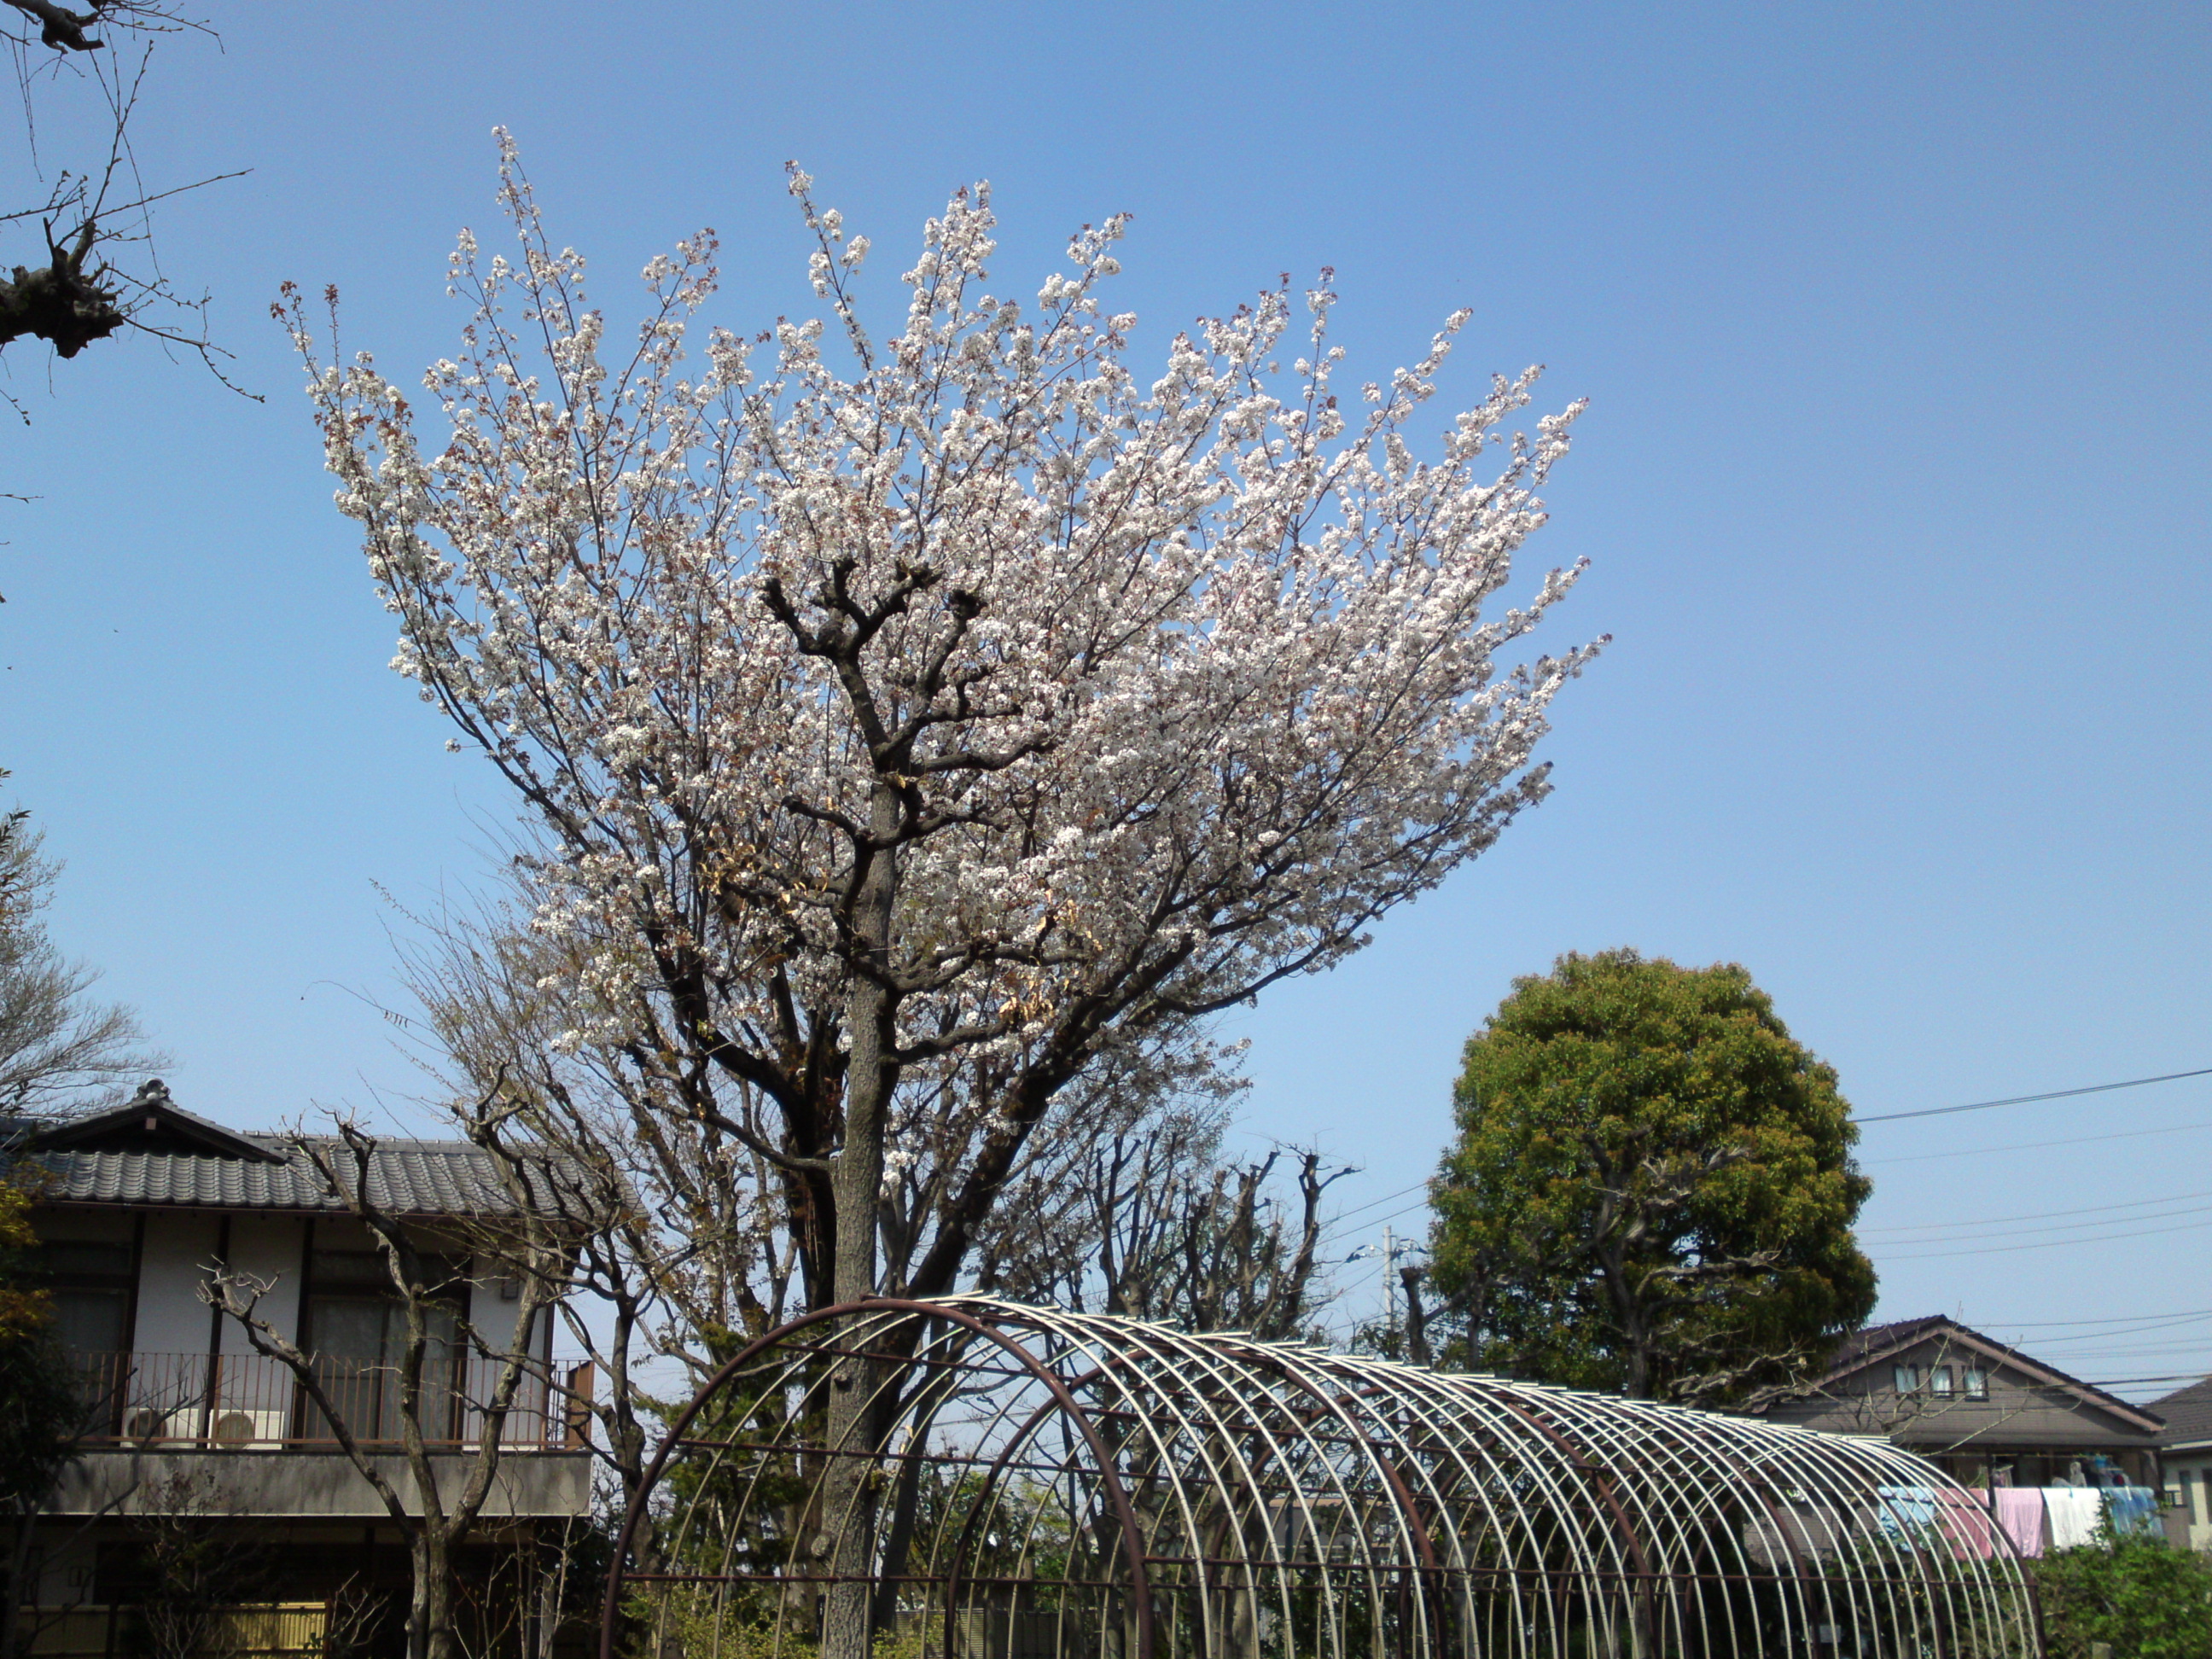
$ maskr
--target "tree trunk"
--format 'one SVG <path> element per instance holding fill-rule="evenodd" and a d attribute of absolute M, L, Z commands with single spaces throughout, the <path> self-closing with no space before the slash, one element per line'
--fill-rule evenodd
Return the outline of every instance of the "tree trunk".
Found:
<path fill-rule="evenodd" d="M 886 972 L 897 870 L 890 844 L 899 829 L 902 808 L 896 790 L 886 781 L 875 786 L 869 827 L 878 846 L 861 877 L 854 914 L 854 946 L 860 959 L 848 1000 L 848 1054 L 842 1145 L 831 1176 L 837 1221 L 832 1293 L 838 1303 L 856 1301 L 874 1293 L 877 1266 L 877 1210 L 884 1163 L 884 1121 L 897 1071 L 894 1050 L 896 1002 L 887 985 L 866 969 Z M 872 1640 L 874 1539 L 879 1480 L 875 1462 L 878 1412 L 872 1408 L 884 1380 L 882 1364 L 848 1355 L 834 1359 L 827 1413 L 829 1457 L 821 1523 L 828 1533 L 827 1567 L 835 1578 L 825 1589 L 822 1659 L 869 1659 Z"/>
<path fill-rule="evenodd" d="M 416 1528 L 410 1546 L 412 1584 L 406 1633 L 408 1659 L 461 1659 L 452 1622 L 452 1567 L 450 1540 L 434 1536 L 428 1525 Z"/>
<path fill-rule="evenodd" d="M 408 1659 L 428 1659 L 431 1624 L 428 1601 L 431 1577 L 428 1541 L 419 1528 L 410 1540 L 410 1597 L 405 1632 Z"/>
<path fill-rule="evenodd" d="M 919 1424 L 927 1419 L 917 1415 L 917 1432 L 895 1483 L 893 1505 L 883 1557 L 884 1582 L 876 1588 L 872 1620 L 876 1629 L 890 1628 L 895 1619 L 899 1586 L 896 1577 L 904 1573 L 916 1528 L 921 1479 L 924 1471 Z"/>
<path fill-rule="evenodd" d="M 562 1624 L 562 1616 L 569 1565 L 575 1547 L 571 1528 L 565 1521 L 559 1528 L 551 1561 L 548 1561 L 543 1534 L 547 1523 L 540 1522 L 532 1530 L 529 1558 L 538 1579 L 533 1659 L 554 1659 Z"/>
<path fill-rule="evenodd" d="M 1651 1375 L 1654 1346 L 1650 1320 L 1631 1285 L 1625 1251 L 1616 1246 L 1601 1253 L 1601 1278 L 1614 1313 L 1616 1326 L 1621 1339 L 1625 1365 L 1624 1390 L 1628 1398 L 1646 1400 L 1653 1398 Z"/>
<path fill-rule="evenodd" d="M 1406 1300 L 1406 1358 L 1414 1365 L 1428 1368 L 1433 1365 L 1433 1355 L 1426 1334 L 1426 1310 L 1421 1296 L 1420 1281 L 1424 1273 L 1419 1267 L 1408 1267 L 1400 1270 L 1400 1277 Z M 1285 1331 L 1285 1336 L 1295 1336 L 1295 1332 Z"/>

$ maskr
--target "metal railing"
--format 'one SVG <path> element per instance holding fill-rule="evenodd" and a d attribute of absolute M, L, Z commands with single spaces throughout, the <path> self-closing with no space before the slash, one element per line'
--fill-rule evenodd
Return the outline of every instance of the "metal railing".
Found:
<path fill-rule="evenodd" d="M 85 1443 L 147 1448 L 335 1448 L 338 1440 L 329 1418 L 288 1365 L 269 1356 L 79 1352 L 71 1354 L 86 1415 Z M 420 1390 L 420 1425 L 426 1443 L 459 1449 L 482 1444 L 502 1362 L 471 1354 L 426 1360 Z M 571 1367 L 556 1389 L 542 1372 L 525 1372 L 499 1432 L 501 1445 L 518 1449 L 575 1449 L 586 1444 L 592 1369 L 587 1364 Z M 402 1440 L 402 1377 L 392 1362 L 316 1356 L 314 1378 L 337 1419 L 358 1443 L 392 1446 Z"/>

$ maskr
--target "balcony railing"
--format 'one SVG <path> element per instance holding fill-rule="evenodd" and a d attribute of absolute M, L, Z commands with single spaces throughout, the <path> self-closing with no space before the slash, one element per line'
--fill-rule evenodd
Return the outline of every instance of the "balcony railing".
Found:
<path fill-rule="evenodd" d="M 73 1352 L 86 1417 L 85 1443 L 148 1449 L 310 1447 L 334 1449 L 338 1441 L 328 1419 L 289 1366 L 264 1355 Z M 497 1360 L 471 1356 L 426 1360 L 421 1393 L 421 1430 L 427 1444 L 458 1449 L 481 1445 L 501 1365 Z M 592 1367 L 568 1368 L 560 1389 L 550 1389 L 544 1374 L 525 1373 L 499 1432 L 501 1445 L 518 1449 L 578 1449 L 586 1444 Z M 395 1447 L 402 1439 L 401 1376 L 393 1364 L 317 1356 L 315 1380 L 356 1443 Z"/>

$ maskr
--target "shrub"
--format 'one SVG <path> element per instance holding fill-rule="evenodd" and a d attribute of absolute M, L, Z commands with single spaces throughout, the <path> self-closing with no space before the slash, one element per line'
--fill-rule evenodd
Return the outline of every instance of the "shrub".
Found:
<path fill-rule="evenodd" d="M 2202 1555 L 2172 1547 L 2160 1539 L 2137 1536 L 2058 1551 L 2031 1565 L 2041 1601 L 2046 1640 L 2052 1659 L 2090 1659 L 2092 1644 L 2108 1644 L 2116 1659 L 2212 1659 L 2212 1563 Z"/>

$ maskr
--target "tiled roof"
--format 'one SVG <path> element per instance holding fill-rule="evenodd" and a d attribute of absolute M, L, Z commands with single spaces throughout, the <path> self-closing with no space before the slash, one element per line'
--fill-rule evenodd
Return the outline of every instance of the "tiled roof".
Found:
<path fill-rule="evenodd" d="M 1844 1338 L 1830 1360 L 1831 1375 L 1851 1370 L 1871 1355 L 1877 1355 L 1918 1340 L 1921 1336 L 1949 1322 L 1944 1316 L 1936 1315 L 1864 1327 Z"/>
<path fill-rule="evenodd" d="M 343 1212 L 350 1206 L 331 1190 L 309 1154 L 319 1151 L 350 1185 L 355 1156 L 340 1137 L 240 1133 L 178 1108 L 160 1080 L 150 1080 L 124 1105 L 64 1121 L 0 1120 L 0 1152 L 12 1153 L 45 1170 L 40 1201 L 58 1204 L 305 1212 Z M 370 1202 L 388 1214 L 421 1216 L 502 1213 L 513 1211 L 491 1154 L 468 1141 L 376 1139 L 368 1159 L 365 1181 Z"/>
<path fill-rule="evenodd" d="M 283 1160 L 271 1163 L 179 1152 L 61 1149 L 31 1154 L 51 1176 L 42 1195 L 46 1202 L 295 1211 L 342 1211 L 349 1206 L 329 1190 L 302 1147 L 275 1135 L 251 1134 L 240 1138 Z M 503 1211 L 510 1207 L 489 1155 L 467 1142 L 380 1140 L 368 1164 L 368 1193 L 373 1203 L 393 1214 L 459 1214 Z M 340 1172 L 350 1175 L 350 1154 L 332 1137 L 306 1137 L 308 1144 L 331 1149 Z"/>
<path fill-rule="evenodd" d="M 2212 1377 L 2208 1377 L 2150 1402 L 2147 1408 L 2165 1419 L 2166 1426 L 2157 1440 L 2159 1446 L 2166 1447 L 2212 1441 Z"/>
<path fill-rule="evenodd" d="M 10 1125 L 41 1150 L 131 1147 L 155 1151 L 192 1151 L 217 1158 L 258 1163 L 280 1163 L 281 1155 L 220 1124 L 178 1107 L 166 1085 L 159 1079 L 148 1080 L 132 1097 L 108 1109 L 52 1121 L 24 1121 Z"/>

